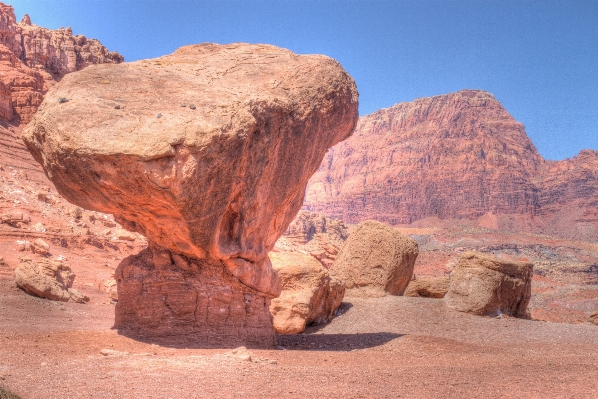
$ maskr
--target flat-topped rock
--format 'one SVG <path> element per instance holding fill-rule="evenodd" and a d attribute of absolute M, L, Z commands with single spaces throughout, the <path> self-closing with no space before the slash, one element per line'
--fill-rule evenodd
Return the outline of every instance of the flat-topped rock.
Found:
<path fill-rule="evenodd" d="M 44 102 L 24 133 L 24 142 L 62 195 L 71 202 L 87 209 L 114 214 L 117 221 L 129 230 L 145 235 L 153 248 L 160 248 L 190 259 L 199 259 L 224 268 L 246 286 L 271 299 L 280 293 L 280 283 L 266 256 L 301 207 L 308 179 L 317 169 L 327 149 L 350 135 L 357 121 L 357 93 L 354 81 L 335 60 L 321 55 L 300 55 L 269 45 L 232 44 L 228 45 L 203 44 L 183 47 L 170 55 L 155 59 L 121 64 L 91 66 L 76 74 L 67 75 L 48 93 Z M 119 294 L 118 309 L 124 306 Z"/>
<path fill-rule="evenodd" d="M 512 261 L 473 251 L 467 251 L 462 254 L 450 275 L 450 283 L 448 291 L 444 298 L 447 305 L 454 310 L 480 315 L 495 316 L 503 314 L 516 317 L 527 317 L 527 309 L 531 296 L 531 288 L 533 268 L 533 263 Z"/>

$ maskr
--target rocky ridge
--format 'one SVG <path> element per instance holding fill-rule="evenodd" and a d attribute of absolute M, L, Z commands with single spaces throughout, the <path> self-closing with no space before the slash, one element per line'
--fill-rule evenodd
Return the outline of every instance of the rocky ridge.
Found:
<path fill-rule="evenodd" d="M 548 161 L 543 159 L 527 136 L 523 125 L 515 120 L 491 94 L 477 90 L 464 90 L 459 92 L 402 103 L 360 118 L 354 136 L 329 150 L 317 173 L 312 178 L 308 186 L 304 208 L 349 223 L 372 219 L 392 224 L 462 223 L 467 220 L 475 220 L 478 225 L 499 229 L 539 232 L 593 241 L 598 239 L 598 151 L 584 150 L 576 157 L 562 161 Z"/>

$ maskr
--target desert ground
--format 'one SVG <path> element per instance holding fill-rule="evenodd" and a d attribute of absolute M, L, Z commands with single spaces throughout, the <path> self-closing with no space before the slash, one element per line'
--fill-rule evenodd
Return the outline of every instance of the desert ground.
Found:
<path fill-rule="evenodd" d="M 391 296 L 369 299 L 345 298 L 338 315 L 330 324 L 310 327 L 304 334 L 277 336 L 277 346 L 269 348 L 206 348 L 199 342 L 160 343 L 121 335 L 113 329 L 114 309 L 103 292 L 82 288 L 92 298 L 88 304 L 60 303 L 29 296 L 15 287 L 9 271 L 4 267 L 0 279 L 0 377 L 2 385 L 24 398 L 200 398 L 307 398 L 330 397 L 361 398 L 421 398 L 474 397 L 497 398 L 594 398 L 598 396 L 598 328 L 588 323 L 578 324 L 555 323 L 511 318 L 487 318 L 456 312 L 447 308 L 442 299 L 414 298 Z"/>

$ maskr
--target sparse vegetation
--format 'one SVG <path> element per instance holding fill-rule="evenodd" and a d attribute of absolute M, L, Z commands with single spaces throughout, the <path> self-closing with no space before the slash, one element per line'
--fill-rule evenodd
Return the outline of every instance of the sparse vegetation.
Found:
<path fill-rule="evenodd" d="M 7 389 L 1 386 L 0 387 L 0 399 L 21 399 L 21 397 L 13 393 Z"/>

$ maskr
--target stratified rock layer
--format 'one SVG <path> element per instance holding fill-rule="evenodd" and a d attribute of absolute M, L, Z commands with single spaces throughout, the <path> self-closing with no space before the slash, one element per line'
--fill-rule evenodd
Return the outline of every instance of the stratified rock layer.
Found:
<path fill-rule="evenodd" d="M 188 258 L 158 247 L 150 247 L 139 254 L 128 257 L 118 266 L 115 275 L 118 285 L 115 325 L 120 329 L 121 333 L 135 337 L 149 336 L 167 339 L 173 336 L 183 337 L 212 345 L 235 345 L 243 343 L 259 346 L 271 345 L 274 339 L 271 317 L 269 310 L 270 299 L 243 284 L 229 273 L 221 262 Z"/>
<path fill-rule="evenodd" d="M 420 99 L 377 111 L 361 118 L 353 136 L 329 150 L 318 171 L 310 181 L 306 194 L 305 209 L 351 223 L 372 219 L 392 224 L 407 224 L 428 218 L 455 220 L 486 218 L 491 220 L 493 228 L 524 231 L 536 231 L 598 242 L 598 151 L 584 150 L 577 157 L 559 162 L 544 160 L 526 134 L 523 125 L 515 120 L 491 94 L 476 90 L 464 90 L 456 93 Z"/>
<path fill-rule="evenodd" d="M 66 199 L 85 208 L 112 214 L 125 228 L 145 235 L 153 248 L 220 265 L 256 294 L 269 298 L 280 294 L 280 283 L 266 256 L 301 207 L 308 179 L 317 169 L 327 149 L 350 135 L 357 121 L 357 93 L 353 80 L 335 60 L 319 55 L 301 56 L 275 46 L 239 44 L 224 45 L 204 44 L 183 47 L 171 55 L 127 64 L 91 66 L 76 74 L 67 75 L 50 92 L 24 134 L 24 140 L 37 161 L 42 164 L 48 176 Z M 119 282 L 119 312 L 128 312 L 136 305 L 120 296 L 129 280 L 124 276 Z M 124 320 L 117 315 L 117 326 L 147 325 L 146 317 Z M 152 284 L 159 285 L 160 278 L 156 276 Z M 173 296 L 178 295 L 175 286 L 171 286 Z"/>
<path fill-rule="evenodd" d="M 370 297 L 380 297 L 387 294 L 396 295 L 402 295 L 412 277 L 415 263 L 418 253 L 418 245 L 414 240 L 403 235 L 391 227 L 377 221 L 365 221 L 356 226 L 343 246 L 330 270 L 330 274 L 332 278 L 345 283 L 347 296 Z"/>
<path fill-rule="evenodd" d="M 533 267 L 532 263 L 509 261 L 473 251 L 469 251 L 462 254 L 457 264 L 451 273 L 449 290 L 445 296 L 445 301 L 449 307 L 458 311 L 482 315 L 494 316 L 502 314 L 517 317 L 526 317 L 527 306 L 531 297 L 531 287 Z"/>

